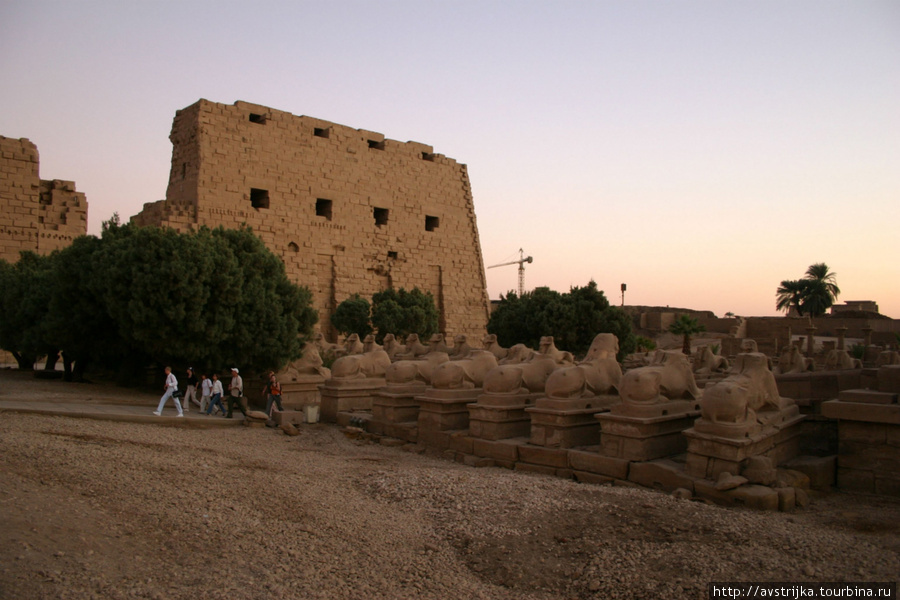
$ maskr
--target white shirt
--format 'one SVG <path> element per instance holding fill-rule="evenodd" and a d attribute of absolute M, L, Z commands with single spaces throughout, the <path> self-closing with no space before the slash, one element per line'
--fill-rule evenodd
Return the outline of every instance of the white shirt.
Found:
<path fill-rule="evenodd" d="M 174 373 L 169 373 L 166 379 L 166 389 L 171 388 L 174 390 L 178 390 L 178 383 Z"/>
<path fill-rule="evenodd" d="M 211 395 L 212 383 L 208 378 L 202 380 L 202 395 L 207 396 Z"/>
<path fill-rule="evenodd" d="M 218 394 L 221 396 L 223 393 L 223 388 L 222 384 L 220 380 L 216 380 L 212 385 L 212 395 Z"/>

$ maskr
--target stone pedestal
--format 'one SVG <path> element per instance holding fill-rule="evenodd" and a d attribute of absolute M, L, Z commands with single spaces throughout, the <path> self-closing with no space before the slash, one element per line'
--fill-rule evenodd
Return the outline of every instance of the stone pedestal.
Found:
<path fill-rule="evenodd" d="M 286 410 L 301 410 L 306 406 L 315 404 L 318 405 L 321 399 L 319 387 L 325 382 L 325 377 L 312 375 L 287 382 L 282 381 L 282 404 Z"/>
<path fill-rule="evenodd" d="M 372 409 L 374 420 L 386 423 L 394 423 L 417 422 L 419 413 L 419 404 L 416 397 L 426 393 L 427 385 L 423 382 L 415 382 L 407 384 L 389 385 L 373 394 Z"/>
<path fill-rule="evenodd" d="M 841 391 L 837 399 L 822 403 L 823 416 L 838 420 L 838 434 L 839 450 L 837 460 L 837 486 L 843 489 L 896 496 L 900 496 L 900 366 L 886 366 L 878 369 L 877 388 Z"/>
<path fill-rule="evenodd" d="M 692 426 L 696 417 L 700 414 L 699 405 L 696 400 L 675 400 L 666 402 L 644 405 L 624 403 L 612 407 L 609 413 L 599 414 L 594 417 L 600 422 L 601 432 L 599 452 L 606 456 L 633 461 L 646 461 L 684 453 L 687 443 L 682 432 Z"/>
<path fill-rule="evenodd" d="M 481 388 L 457 389 L 442 389 L 428 388 L 424 394 L 415 398 L 419 405 L 418 422 L 420 442 L 429 431 L 463 430 L 469 427 L 469 412 L 468 405 L 475 402 L 482 392 Z"/>
<path fill-rule="evenodd" d="M 754 456 L 771 457 L 773 464 L 778 465 L 800 455 L 801 423 L 804 418 L 799 412 L 799 408 L 789 399 L 781 397 L 781 407 L 776 410 L 758 411 L 756 419 L 741 423 L 718 423 L 710 422 L 701 417 L 695 421 L 694 426 L 683 433 L 687 440 L 687 450 L 686 473 L 693 477 L 715 481 L 723 471 L 738 476 L 747 459 Z"/>
<path fill-rule="evenodd" d="M 806 328 L 807 334 L 807 357 L 813 358 L 815 354 L 815 341 L 814 334 L 817 329 L 814 325 Z"/>
<path fill-rule="evenodd" d="M 601 395 L 588 398 L 566 399 L 543 397 L 536 400 L 534 407 L 525 409 L 530 416 L 531 444 L 538 446 L 568 448 L 596 445 L 600 438 L 600 424 L 594 416 L 603 413 L 622 401 L 618 395 Z"/>
<path fill-rule="evenodd" d="M 499 394 L 481 393 L 476 402 L 468 405 L 469 417 L 469 433 L 471 437 L 486 440 L 497 440 L 528 436 L 531 429 L 531 420 L 526 412 L 527 407 L 533 406 L 535 401 L 540 394 L 533 393 Z"/>
<path fill-rule="evenodd" d="M 385 387 L 386 383 L 385 379 L 378 378 L 338 379 L 331 378 L 320 386 L 321 404 L 321 420 L 327 422 L 337 422 L 337 413 L 364 410 L 369 412 L 372 408 L 373 394 Z"/>
<path fill-rule="evenodd" d="M 845 338 L 848 327 L 844 326 L 836 327 L 835 330 L 837 337 L 837 346 L 836 346 L 838 350 L 845 350 Z"/>

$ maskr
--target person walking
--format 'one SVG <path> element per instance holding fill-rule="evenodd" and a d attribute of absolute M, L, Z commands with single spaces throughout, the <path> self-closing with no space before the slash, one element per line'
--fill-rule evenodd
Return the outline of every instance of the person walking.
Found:
<path fill-rule="evenodd" d="M 228 387 L 229 391 L 229 395 L 227 403 L 228 407 L 226 418 L 232 418 L 233 407 L 235 403 L 246 419 L 247 413 L 243 405 L 243 383 L 237 368 L 231 368 L 232 378 Z"/>
<path fill-rule="evenodd" d="M 196 389 L 198 381 L 191 366 L 187 369 L 186 390 L 183 399 L 184 412 L 189 413 L 190 402 L 193 401 L 196 405 L 200 406 L 200 403 L 196 395 Z"/>
<path fill-rule="evenodd" d="M 178 389 L 178 383 L 176 378 L 172 371 L 171 367 L 167 366 L 165 369 L 166 376 L 165 391 L 160 400 L 157 410 L 152 413 L 160 417 L 166 401 L 170 398 L 172 398 L 178 412 L 177 417 L 182 417 L 184 416 L 181 404 L 178 398 L 175 394 Z"/>
<path fill-rule="evenodd" d="M 224 405 L 222 404 L 223 388 L 221 381 L 219 381 L 218 374 L 213 373 L 212 377 L 211 394 L 211 401 L 205 414 L 210 415 L 214 407 L 221 411 L 224 416 L 226 412 Z"/>
<path fill-rule="evenodd" d="M 210 403 L 212 383 L 204 372 L 201 376 L 201 394 L 200 409 L 201 413 L 206 413 Z"/>
<path fill-rule="evenodd" d="M 264 390 L 264 394 L 267 396 L 266 413 L 271 419 L 272 417 L 271 411 L 273 403 L 276 404 L 279 412 L 283 412 L 282 401 L 281 403 L 282 390 L 274 372 L 270 371 L 268 384 Z"/>

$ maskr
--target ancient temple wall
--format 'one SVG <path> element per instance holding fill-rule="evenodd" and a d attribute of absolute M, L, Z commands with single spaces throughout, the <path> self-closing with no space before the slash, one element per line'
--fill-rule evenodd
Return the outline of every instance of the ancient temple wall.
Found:
<path fill-rule="evenodd" d="M 18 261 L 20 251 L 27 250 L 43 254 L 68 246 L 75 237 L 86 234 L 87 204 L 84 194 L 76 191 L 74 182 L 59 180 L 40 180 L 39 175 L 39 155 L 36 145 L 24 138 L 16 139 L 0 136 L 0 258 L 12 262 Z"/>
<path fill-rule="evenodd" d="M 328 319 L 337 304 L 356 292 L 366 296 L 388 288 L 418 288 L 432 293 L 442 314 L 442 330 L 450 334 L 483 335 L 488 317 L 486 286 L 471 189 L 466 167 L 420 143 L 389 140 L 381 134 L 239 101 L 232 106 L 201 100 L 176 114 L 172 130 L 173 156 L 166 201 L 147 205 L 133 220 L 140 225 L 159 224 L 186 231 L 201 225 L 239 227 L 246 222 L 285 263 L 290 279 L 312 290 L 323 331 L 328 331 Z"/>

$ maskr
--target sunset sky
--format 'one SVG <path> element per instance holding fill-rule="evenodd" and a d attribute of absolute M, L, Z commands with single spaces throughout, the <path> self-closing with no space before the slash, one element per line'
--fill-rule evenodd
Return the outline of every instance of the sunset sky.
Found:
<path fill-rule="evenodd" d="M 516 259 L 520 247 L 535 260 L 526 267 L 526 287 L 547 286 L 560 291 L 595 280 L 614 304 L 620 304 L 620 283 L 627 283 L 626 304 L 665 305 L 750 315 L 775 315 L 775 290 L 781 280 L 800 278 L 811 263 L 824 262 L 836 273 L 843 300 L 875 300 L 884 314 L 900 319 L 900 1 L 465 1 L 133 2 L 0 0 L 0 136 L 28 138 L 39 147 L 41 178 L 72 179 L 89 200 L 89 234 L 117 211 L 125 220 L 165 194 L 171 155 L 168 137 L 175 112 L 203 98 L 227 104 L 242 100 L 434 146 L 434 151 L 468 164 L 485 266 Z M 495 299 L 518 284 L 515 265 L 487 270 L 488 292 Z"/>

